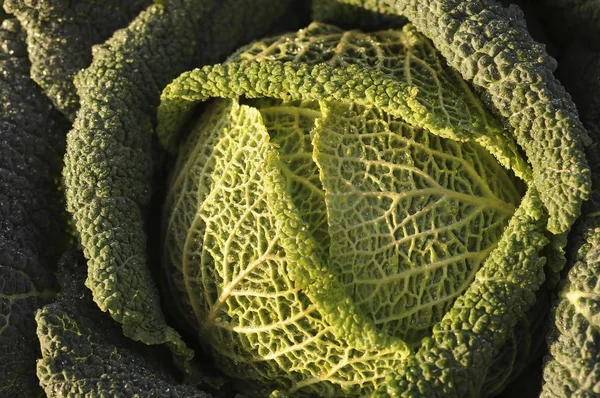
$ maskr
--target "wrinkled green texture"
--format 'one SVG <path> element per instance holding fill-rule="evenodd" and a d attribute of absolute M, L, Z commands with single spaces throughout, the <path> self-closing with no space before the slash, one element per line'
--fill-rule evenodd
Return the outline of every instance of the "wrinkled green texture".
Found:
<path fill-rule="evenodd" d="M 39 348 L 36 343 L 33 311 L 52 300 L 57 292 L 53 271 L 66 234 L 61 196 L 58 191 L 57 177 L 59 176 L 67 126 L 38 87 L 30 78 L 24 35 L 18 22 L 14 19 L 5 19 L 0 15 L 0 69 L 2 73 L 0 80 L 0 396 L 37 396 L 41 393 L 35 373 L 35 360 L 39 355 Z"/>
<path fill-rule="evenodd" d="M 297 394 L 311 392 L 321 395 L 485 396 L 499 392 L 534 352 L 546 303 L 544 294 L 534 294 L 544 278 L 555 278 L 563 263 L 561 245 L 589 190 L 589 174 L 581 154 L 586 139 L 569 98 L 550 74 L 556 66 L 529 37 L 517 7 L 502 9 L 492 0 L 339 0 L 315 1 L 314 17 L 352 28 L 402 27 L 410 19 L 474 85 L 490 109 L 505 117 L 507 129 L 487 112 L 469 87 L 409 25 L 402 40 L 392 32 L 367 35 L 316 25 L 299 33 L 257 42 L 236 52 L 225 65 L 190 72 L 165 91 L 160 136 L 172 152 L 181 143 L 178 134 L 196 115 L 198 103 L 213 96 L 234 97 L 209 104 L 196 132 L 183 150 L 167 205 L 175 208 L 165 232 L 158 232 L 156 207 L 147 207 L 163 168 L 150 154 L 160 91 L 182 71 L 221 60 L 242 43 L 263 32 L 275 21 L 276 31 L 289 28 L 306 15 L 278 18 L 288 1 L 264 1 L 158 0 L 105 44 L 94 47 L 128 24 L 151 0 L 0 1 L 23 24 L 7 19 L 0 29 L 0 363 L 0 396 L 38 396 L 40 380 L 48 396 L 207 396 L 173 377 L 168 350 L 129 341 L 122 334 L 149 344 L 166 343 L 181 363 L 192 356 L 177 332 L 166 324 L 151 274 L 156 271 L 159 234 L 183 250 L 167 253 L 167 301 L 170 315 L 211 341 L 219 367 L 239 379 L 238 392 L 268 394 L 275 388 Z M 587 148 L 595 189 L 572 236 L 571 270 L 561 289 L 545 372 L 544 396 L 599 396 L 597 293 L 600 232 L 598 210 L 600 114 L 598 2 L 587 0 L 530 0 L 556 46 L 559 79 L 565 84 L 594 143 Z M 66 124 L 51 104 L 73 120 L 82 97 L 82 111 L 71 134 L 65 172 L 69 204 L 89 262 L 86 291 L 81 270 L 60 269 L 64 285 L 58 302 L 53 272 L 66 236 L 59 174 Z M 411 187 L 419 193 L 408 202 L 380 191 Z M 483 231 L 472 235 L 474 251 L 460 251 L 464 229 Z M 45 305 L 36 315 L 42 354 L 36 378 L 33 359 L 40 355 L 32 312 Z M 398 266 L 398 258 L 412 267 L 399 278 L 385 273 Z M 458 202 L 431 193 L 459 188 Z M 501 233 L 527 186 L 531 186 L 505 233 Z M 387 244 L 397 239 L 410 248 L 410 255 Z M 449 224 L 439 231 L 436 224 L 450 209 Z M 489 155 L 526 182 L 521 185 Z M 422 260 L 432 262 L 432 272 L 418 268 Z M 90 296 L 119 323 L 98 311 Z M 412 162 L 408 168 L 397 167 L 408 155 Z M 385 151 L 389 142 L 405 151 Z M 209 281 L 230 281 L 225 289 Z M 378 131 L 369 137 L 355 131 Z M 208 311 L 208 322 L 197 321 Z"/>
<path fill-rule="evenodd" d="M 600 324 L 598 316 L 598 304 L 600 298 L 600 159 L 598 141 L 587 149 L 593 170 L 592 176 L 594 187 L 591 200 L 584 206 L 584 215 L 570 236 L 571 257 L 570 268 L 560 287 L 558 300 L 552 314 L 551 330 L 547 337 L 550 352 L 545 359 L 543 370 L 544 382 L 541 396 L 545 398 L 556 397 L 594 397 L 600 395 Z M 591 84 L 586 87 L 593 90 L 595 85 Z M 599 125 L 595 125 L 595 131 L 597 135 Z"/>
<path fill-rule="evenodd" d="M 171 150 L 175 149 L 183 125 L 189 120 L 197 104 L 213 96 L 222 97 L 241 95 L 251 98 L 264 96 L 283 99 L 350 100 L 355 103 L 376 106 L 414 125 L 437 131 L 440 136 L 461 141 L 474 140 L 494 154 L 500 163 L 509 168 L 526 181 L 530 180 L 531 171 L 521 155 L 514 141 L 496 120 L 492 118 L 458 74 L 441 63 L 433 46 L 409 26 L 404 35 L 383 32 L 378 35 L 361 37 L 356 31 L 343 34 L 340 29 L 327 25 L 315 24 L 300 33 L 258 43 L 231 56 L 230 61 L 222 65 L 210 66 L 185 73 L 168 86 L 162 94 L 158 117 L 159 125 L 157 132 L 164 146 Z M 334 46 L 340 41 L 339 49 Z"/>
<path fill-rule="evenodd" d="M 546 54 L 542 45 L 533 41 L 528 33 L 520 10 L 515 7 L 505 9 L 495 0 L 337 0 L 331 3 L 334 8 L 338 2 L 353 4 L 371 10 L 382 10 L 406 16 L 416 28 L 430 38 L 451 67 L 459 71 L 463 77 L 479 88 L 483 101 L 505 118 L 513 129 L 518 143 L 524 150 L 533 169 L 533 178 L 541 199 L 549 213 L 548 230 L 554 233 L 565 233 L 579 215 L 582 201 L 588 198 L 590 190 L 590 175 L 583 149 L 585 143 L 589 143 L 589 139 L 577 116 L 575 106 L 566 92 L 552 73 L 556 66 L 555 61 Z"/>
<path fill-rule="evenodd" d="M 573 249 L 574 263 L 561 290 L 554 316 L 553 331 L 549 335 L 549 358 L 544 367 L 544 382 L 541 397 L 594 397 L 600 395 L 600 323 L 598 319 L 598 303 L 600 299 L 599 281 L 600 277 L 600 225 L 599 202 L 595 202 L 595 211 L 587 215 L 576 230 L 573 239 Z"/>
<path fill-rule="evenodd" d="M 59 270 L 60 274 L 61 295 L 57 301 L 42 308 L 36 313 L 37 333 L 41 348 L 41 358 L 37 364 L 37 373 L 40 383 L 48 397 L 136 397 L 149 396 L 161 398 L 209 398 L 208 394 L 181 383 L 171 374 L 170 369 L 161 363 L 156 349 L 133 343 L 122 335 L 120 328 L 108 315 L 101 312 L 93 303 L 90 292 L 84 285 L 85 275 L 85 263 L 78 252 L 73 251 L 64 256 Z"/>
<path fill-rule="evenodd" d="M 101 43 L 110 37 L 114 31 L 125 26 L 142 10 L 150 4 L 151 0 L 86 0 L 72 1 L 62 0 L 45 1 L 7 0 L 3 4 L 7 12 L 17 17 L 27 33 L 28 54 L 31 64 L 31 76 L 41 87 L 57 108 L 65 114 L 72 121 L 80 104 L 73 81 L 75 74 L 89 65 L 92 59 L 92 45 Z"/>
<path fill-rule="evenodd" d="M 553 297 L 546 281 L 540 288 L 536 295 L 535 303 L 509 334 L 506 342 L 489 371 L 482 389 L 481 396 L 490 397 L 488 396 L 510 397 L 514 394 L 520 397 L 534 397 L 538 395 L 541 387 L 541 363 L 542 355 L 546 350 L 545 339 L 548 329 L 549 313 Z"/>
<path fill-rule="evenodd" d="M 563 282 L 553 314 L 552 331 L 548 334 L 549 351 L 544 368 L 544 383 L 542 393 L 542 397 L 592 397 L 600 395 L 600 324 L 598 316 L 598 304 L 600 297 L 600 136 L 600 53 L 597 49 L 585 47 L 585 43 L 573 40 L 582 34 L 582 29 L 574 29 L 566 37 L 567 47 L 560 57 L 559 77 L 564 83 L 577 105 L 583 122 L 594 142 L 586 151 L 592 171 L 593 190 L 590 201 L 584 205 L 584 215 L 570 237 L 571 255 L 570 269 Z M 600 4 L 596 3 L 594 9 L 583 8 L 593 6 L 592 2 L 581 1 L 578 8 L 564 16 L 570 26 L 589 27 L 588 22 L 597 17 L 600 10 Z M 597 31 L 587 33 L 592 37 Z"/>
<path fill-rule="evenodd" d="M 152 280 L 147 262 L 144 214 L 150 193 L 149 181 L 152 170 L 150 151 L 152 125 L 160 91 L 177 74 L 196 65 L 218 60 L 234 49 L 243 41 L 265 30 L 286 6 L 287 2 L 257 1 L 173 1 L 153 5 L 144 11 L 125 29 L 119 31 L 105 43 L 95 49 L 91 66 L 76 76 L 75 82 L 81 102 L 81 107 L 68 138 L 64 172 L 68 209 L 73 216 L 89 266 L 86 284 L 92 291 L 95 303 L 123 325 L 124 334 L 132 339 L 150 344 L 167 343 L 180 359 L 189 359 L 192 354 L 175 331 L 165 323 L 157 289 Z"/>
<path fill-rule="evenodd" d="M 545 214 L 535 188 L 530 188 L 512 217 L 520 193 L 510 193 L 511 182 L 477 163 L 493 164 L 504 172 L 486 150 L 471 157 L 468 148 L 476 142 L 496 156 L 499 162 L 529 180 L 529 171 L 510 136 L 492 119 L 460 78 L 451 69 L 440 67 L 438 56 L 428 42 L 409 25 L 401 32 L 343 32 L 331 26 L 314 24 L 300 32 L 248 46 L 232 56 L 227 63 L 186 72 L 164 90 L 159 111 L 159 136 L 164 144 L 174 150 L 181 129 L 192 116 L 195 104 L 213 97 L 277 98 L 285 102 L 280 108 L 262 100 L 244 105 L 217 101 L 208 109 L 182 148 L 166 206 L 166 269 L 181 313 L 212 343 L 219 366 L 238 378 L 260 382 L 254 389 L 276 388 L 294 394 L 328 396 L 376 394 L 383 396 L 479 396 L 487 375 L 515 324 L 535 302 L 535 293 L 544 279 Z M 362 282 L 376 281 L 402 252 L 387 257 L 377 250 L 388 237 L 386 227 L 396 225 L 392 214 L 420 213 L 404 225 L 406 240 L 417 264 L 441 256 L 444 275 L 426 271 L 420 279 L 418 264 L 406 274 L 407 292 L 420 291 L 423 313 L 413 312 L 415 324 L 402 334 L 403 311 L 391 314 L 389 324 L 378 324 L 382 313 L 390 313 L 385 300 L 368 301 L 369 290 L 360 288 Z M 394 200 L 389 184 L 402 184 L 403 140 L 394 141 L 387 129 L 409 135 L 408 142 L 427 142 L 433 147 L 408 149 L 414 158 L 414 189 L 437 183 L 476 196 L 494 192 L 473 214 L 460 204 L 444 207 L 445 199 L 429 201 L 425 190 L 408 203 Z M 439 205 L 451 231 L 455 216 L 465 210 L 482 229 L 471 235 L 465 225 L 455 236 L 459 239 L 473 237 L 480 243 L 467 243 L 484 251 L 454 267 L 453 239 L 428 244 L 410 235 L 427 235 L 427 225 L 441 221 L 428 210 Z M 454 155 L 445 157 L 445 162 L 464 157 L 462 165 L 437 164 L 437 144 L 443 140 L 464 141 L 464 153 L 441 144 Z M 317 117 L 310 150 L 297 131 Z M 379 131 L 378 139 L 350 135 L 355 131 Z M 410 294 L 392 294 L 402 309 Z M 441 277 L 447 290 L 427 290 Z M 328 232 L 318 220 L 325 211 L 328 217 Z M 457 171 L 456 180 L 444 177 L 446 168 Z M 379 152 L 389 139 L 397 150 Z M 465 164 L 478 171 L 474 174 L 458 172 Z M 505 213 L 507 203 L 492 209 L 511 196 L 512 209 Z M 501 241 L 490 244 L 484 234 L 489 233 Z M 362 276 L 356 271 L 372 260 Z M 321 119 L 312 101 L 320 101 Z M 320 183 L 325 196 L 313 193 Z M 499 185 L 480 185 L 479 178 Z M 500 233 L 492 231 L 496 222 L 501 223 Z M 466 278 L 452 287 L 459 274 Z M 348 260 L 351 272 L 342 266 Z M 415 353 L 407 347 L 416 343 Z"/>

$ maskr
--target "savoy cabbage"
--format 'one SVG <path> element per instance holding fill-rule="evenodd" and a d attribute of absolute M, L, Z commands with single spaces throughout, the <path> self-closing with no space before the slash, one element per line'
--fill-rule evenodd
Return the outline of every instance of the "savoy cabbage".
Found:
<path fill-rule="evenodd" d="M 297 33 L 259 42 L 235 54 L 224 65 L 205 67 L 182 75 L 165 89 L 159 109 L 158 134 L 165 143 L 173 144 L 176 131 L 195 102 L 212 96 L 233 98 L 212 103 L 182 146 L 167 198 L 164 229 L 167 275 L 184 317 L 211 346 L 218 364 L 231 376 L 260 382 L 259 389 L 271 385 L 289 394 L 328 396 L 422 394 L 478 395 L 487 373 L 510 331 L 532 303 L 544 276 L 545 221 L 536 188 L 523 188 L 533 178 L 513 139 L 491 115 L 454 70 L 447 68 L 429 41 L 408 24 L 401 30 L 376 31 L 370 35 L 315 23 Z M 409 383 L 412 372 L 423 375 L 419 387 Z M 432 356 L 446 360 L 422 369 Z M 442 376 L 451 367 L 453 376 Z"/>
<path fill-rule="evenodd" d="M 594 396 L 600 393 L 600 363 L 597 312 L 599 125 L 598 5 L 589 0 L 524 0 L 517 3 L 462 0 L 200 0 L 124 1 L 4 0 L 0 36 L 0 199 L 0 396 L 116 396 L 202 397 L 265 396 L 498 396 Z"/>

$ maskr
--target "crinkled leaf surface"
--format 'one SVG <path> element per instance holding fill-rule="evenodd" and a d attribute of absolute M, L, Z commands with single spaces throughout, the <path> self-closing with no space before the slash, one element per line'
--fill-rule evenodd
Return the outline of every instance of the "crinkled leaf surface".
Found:
<path fill-rule="evenodd" d="M 151 4 L 151 0 L 87 0 L 69 1 L 63 0 L 46 1 L 4 0 L 4 6 L 7 12 L 16 16 L 27 32 L 28 55 L 32 64 L 31 71 L 31 78 L 38 83 L 57 108 L 73 120 L 80 103 L 73 81 L 76 72 L 90 65 L 92 58 L 92 45 L 101 43 L 110 37 L 116 29 L 125 27 L 138 13 Z"/>
<path fill-rule="evenodd" d="M 57 292 L 53 273 L 64 239 L 66 226 L 61 196 L 56 181 L 59 176 L 67 126 L 36 84 L 29 78 L 29 67 L 23 34 L 19 23 L 14 19 L 5 19 L 0 15 L 0 69 L 2 73 L 0 80 L 0 396 L 35 396 L 41 393 L 35 373 L 35 360 L 39 355 L 39 348 L 35 336 L 34 310 L 54 299 Z"/>
<path fill-rule="evenodd" d="M 266 0 L 214 2 L 210 1 L 172 0 L 149 6 L 125 29 L 119 31 L 103 45 L 95 48 L 92 65 L 78 75 L 75 82 L 81 102 L 81 107 L 68 138 L 64 173 L 68 210 L 72 213 L 89 266 L 87 285 L 92 291 L 94 300 L 103 311 L 108 311 L 112 317 L 123 325 L 124 334 L 132 339 L 150 344 L 167 343 L 179 357 L 189 358 L 191 353 L 174 330 L 167 325 L 160 307 L 160 300 L 146 263 L 146 237 L 144 229 L 144 211 L 149 199 L 151 174 L 150 139 L 160 90 L 179 73 L 193 66 L 216 61 L 230 52 L 242 42 L 268 28 L 269 22 L 275 20 L 287 6 L 287 2 Z"/>
<path fill-rule="evenodd" d="M 78 252 L 72 251 L 63 258 L 60 269 L 61 296 L 57 301 L 42 308 L 36 314 L 37 334 L 41 348 L 41 358 L 37 363 L 37 373 L 40 383 L 48 397 L 67 397 L 86 396 L 95 397 L 116 396 L 121 397 L 208 398 L 209 395 L 193 387 L 178 382 L 172 374 L 173 372 L 160 356 L 164 352 L 124 338 L 118 325 L 108 315 L 101 312 L 93 302 L 89 290 L 84 287 L 85 266 Z"/>
<path fill-rule="evenodd" d="M 307 192 L 318 184 L 308 182 L 313 171 L 301 178 L 303 167 L 293 167 L 278 158 L 279 145 L 270 144 L 269 131 L 261 123 L 258 110 L 217 102 L 212 106 L 189 139 L 199 145 L 189 146 L 174 177 L 176 194 L 172 196 L 173 211 L 169 216 L 167 262 L 178 276 L 182 307 L 197 320 L 197 328 L 211 343 L 221 367 L 238 378 L 254 380 L 295 393 L 315 393 L 322 396 L 363 394 L 385 384 L 385 377 L 409 366 L 415 372 L 422 358 L 414 359 L 401 341 L 381 329 L 357 302 L 353 289 L 341 283 L 343 276 L 323 262 L 324 253 L 303 221 L 302 210 L 318 209 L 319 195 L 304 195 L 305 201 L 293 201 L 290 195 L 298 185 Z M 452 371 L 460 375 L 461 363 L 466 374 L 447 386 L 443 374 L 429 389 L 459 395 L 465 391 L 477 391 L 481 382 L 464 383 L 470 379 L 481 381 L 495 351 L 492 343 L 496 338 L 496 351 L 503 341 L 498 336 L 511 330 L 512 318 L 535 300 L 528 281 L 543 280 L 543 259 L 537 259 L 537 253 L 546 241 L 541 233 L 543 217 L 539 207 L 524 208 L 498 249 L 487 257 L 488 263 L 460 301 L 433 331 L 435 342 L 448 349 L 455 338 L 476 352 L 483 347 L 488 363 L 479 354 L 456 359 Z M 421 356 L 442 355 L 445 351 L 436 345 L 432 348 L 425 346 L 419 352 Z M 503 318 L 488 317 L 503 300 L 508 302 Z M 485 322 L 490 322 L 492 340 L 477 340 L 477 333 L 485 333 Z M 474 334 L 469 324 L 455 324 L 456 319 L 477 319 Z M 525 266 L 512 277 L 509 265 Z M 391 382 L 388 393 L 406 388 Z M 538 213 L 532 221 L 527 214 L 532 209 Z M 302 155 L 298 158 L 288 157 L 302 165 Z M 301 109 L 291 114 L 312 114 Z M 471 300 L 481 303 L 482 307 L 476 308 Z M 453 349 L 444 354 L 452 358 Z M 440 372 L 450 371 L 442 365 Z M 407 393 L 420 395 L 408 388 Z M 288 174 L 290 169 L 300 172 Z"/>
<path fill-rule="evenodd" d="M 544 46 L 533 41 L 527 30 L 521 12 L 515 8 L 504 9 L 498 1 L 491 0 L 342 0 L 340 1 L 375 11 L 393 11 L 408 18 L 418 30 L 430 38 L 449 64 L 479 89 L 486 104 L 505 118 L 513 129 L 518 143 L 524 150 L 533 169 L 533 179 L 542 200 L 549 213 L 548 228 L 552 233 L 565 233 L 580 214 L 581 203 L 589 197 L 591 180 L 583 148 L 590 141 L 578 118 L 575 106 L 563 87 L 553 75 L 557 63 L 544 52 Z M 334 0 L 331 7 L 337 7 Z"/>
<path fill-rule="evenodd" d="M 518 320 L 535 301 L 535 293 L 544 279 L 542 249 L 546 244 L 543 208 L 535 188 L 530 188 L 515 212 L 521 194 L 514 179 L 498 163 L 510 165 L 528 181 L 528 170 L 515 145 L 459 80 L 440 64 L 408 56 L 421 50 L 427 55 L 427 42 L 409 26 L 402 32 L 378 32 L 369 36 L 316 24 L 294 35 L 251 45 L 224 64 L 185 73 L 164 91 L 158 119 L 162 141 L 173 149 L 179 128 L 190 119 L 194 105 L 213 96 L 235 98 L 211 104 L 182 146 L 166 207 L 166 266 L 182 313 L 210 343 L 220 366 L 231 375 L 292 393 L 325 396 L 377 394 L 384 396 L 464 396 L 480 394 L 487 372 Z M 383 295 L 386 288 L 394 294 L 375 310 L 390 317 L 379 323 L 367 298 L 372 292 Z M 404 316 L 393 307 L 408 308 L 402 298 L 423 301 L 417 312 Z M 444 264 L 429 271 L 410 266 L 420 261 Z M 395 335 L 403 322 L 410 324 L 408 333 Z M 468 247 L 487 252 L 485 256 L 462 251 Z M 262 98 L 237 104 L 237 97 Z M 461 291 L 446 302 L 435 293 L 452 295 Z M 328 221 L 310 224 L 324 213 Z M 366 260 L 377 266 L 360 270 Z M 419 292 L 413 298 L 396 292 Z M 436 206 L 450 213 L 436 215 Z M 421 190 L 413 199 L 408 189 Z M 431 238 L 439 233 L 447 242 Z M 388 249 L 397 256 L 382 255 Z"/>
<path fill-rule="evenodd" d="M 598 304 L 600 300 L 600 285 L 598 281 L 600 274 L 600 140 L 600 69 L 600 52 L 582 46 L 575 44 L 561 56 L 560 77 L 578 105 L 582 121 L 595 142 L 586 150 L 592 171 L 593 189 L 591 199 L 584 207 L 584 216 L 570 236 L 572 247 L 570 269 L 564 281 L 553 316 L 552 330 L 548 337 L 549 353 L 544 366 L 544 383 L 542 393 L 542 397 L 591 397 L 600 394 L 600 318 L 598 312 Z M 572 22 L 584 26 L 595 14 L 586 13 L 585 15 L 567 14 Z M 574 35 L 581 34 L 580 30 L 574 30 Z"/>
<path fill-rule="evenodd" d="M 574 251 L 574 263 L 562 288 L 554 315 L 553 330 L 549 337 L 549 350 L 550 356 L 544 368 L 544 381 L 542 397 L 592 397 L 600 394 L 600 356 L 598 349 L 600 342 L 600 320 L 598 308 L 600 297 L 600 286 L 598 282 L 600 273 L 600 216 L 597 211 L 587 215 L 581 225 L 576 231 Z"/>
<path fill-rule="evenodd" d="M 388 333 L 401 337 L 412 345 L 417 344 L 441 318 L 472 281 L 477 271 L 493 249 L 520 200 L 520 193 L 514 182 L 489 153 L 479 146 L 460 144 L 408 126 L 375 109 L 354 110 L 332 105 L 314 135 L 315 161 L 319 166 L 324 189 L 331 243 L 328 266 L 332 273 L 341 276 L 342 282 L 365 314 L 370 314 L 377 325 Z"/>
<path fill-rule="evenodd" d="M 527 181 L 531 178 L 529 167 L 523 160 L 513 139 L 485 109 L 480 101 L 456 72 L 445 65 L 432 45 L 409 24 L 401 30 L 390 30 L 367 34 L 357 31 L 343 31 L 331 25 L 314 23 L 299 32 L 260 41 L 241 49 L 224 64 L 202 68 L 183 74 L 166 88 L 161 97 L 158 133 L 164 145 L 173 149 L 178 139 L 177 135 L 197 103 L 212 96 L 223 97 L 242 95 L 249 97 L 271 97 L 285 99 L 345 100 L 371 106 L 376 106 L 417 126 L 434 130 L 441 136 L 463 141 L 473 139 L 492 152 L 499 162 Z"/>
<path fill-rule="evenodd" d="M 192 176 L 185 167 L 180 172 L 189 183 L 171 218 L 177 221 L 191 205 L 199 207 L 189 225 L 172 222 L 173 234 L 169 241 L 174 247 L 171 252 L 179 262 L 188 304 L 195 314 L 199 330 L 210 339 L 221 365 L 231 374 L 282 387 L 291 392 L 298 391 L 327 395 L 355 393 L 364 380 L 354 381 L 356 374 L 373 375 L 367 378 L 382 381 L 389 361 L 397 361 L 408 354 L 404 344 L 380 333 L 372 322 L 357 320 L 350 303 L 341 312 L 333 313 L 319 310 L 322 306 L 331 309 L 339 304 L 331 295 L 343 298 L 343 286 L 327 277 L 318 248 L 309 235 L 303 252 L 293 231 L 282 231 L 277 224 L 283 222 L 299 229 L 302 223 L 300 214 L 296 211 L 291 215 L 279 213 L 275 207 L 285 205 L 287 185 L 279 167 L 278 155 L 257 109 L 222 100 L 210 111 L 210 117 L 202 121 L 192 140 L 204 135 L 212 146 L 193 154 L 187 164 L 194 169 Z M 309 288 L 300 289 L 300 285 L 312 284 L 303 273 L 314 273 L 315 283 Z M 339 366 L 340 359 L 351 354 L 353 359 L 343 366 Z M 344 331 L 361 329 L 363 334 L 346 336 Z M 216 114 L 227 120 L 213 123 Z M 197 187 L 204 182 L 210 184 L 207 190 Z M 290 250 L 302 251 L 294 258 Z M 213 169 L 212 173 L 194 174 Z M 202 167 L 213 163 L 212 169 Z M 305 208 L 316 202 L 308 201 Z"/>

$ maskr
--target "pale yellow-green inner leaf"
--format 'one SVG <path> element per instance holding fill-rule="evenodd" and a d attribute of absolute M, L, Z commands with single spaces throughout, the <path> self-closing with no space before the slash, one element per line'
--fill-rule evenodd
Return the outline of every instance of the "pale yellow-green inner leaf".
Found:
<path fill-rule="evenodd" d="M 174 221 L 168 233 L 169 261 L 181 261 L 183 287 L 196 317 L 201 334 L 210 341 L 220 365 L 232 375 L 283 384 L 290 391 L 303 390 L 318 391 L 320 395 L 345 395 L 340 391 L 357 392 L 364 383 L 380 384 L 390 366 L 399 366 L 407 353 L 396 346 L 363 350 L 354 347 L 351 340 L 340 340 L 314 304 L 290 277 L 292 268 L 299 265 L 289 262 L 281 244 L 275 218 L 287 216 L 273 214 L 267 199 L 267 172 L 266 161 L 288 142 L 290 148 L 300 148 L 283 134 L 272 142 L 257 110 L 231 101 L 231 105 L 216 105 L 214 111 L 223 118 L 204 120 L 201 124 L 208 134 L 201 139 L 202 129 L 195 130 L 189 140 L 197 143 L 210 144 L 210 148 L 186 154 L 201 160 L 204 164 L 188 161 L 180 163 L 179 175 L 174 177 L 175 185 L 185 184 L 187 174 L 196 174 L 188 186 L 195 192 L 174 202 L 171 217 Z M 289 105 L 293 116 L 284 120 L 295 120 L 296 130 L 304 118 L 314 118 L 316 109 L 304 109 Z M 303 168 L 293 166 L 295 158 L 282 154 L 278 164 L 283 175 L 290 175 L 289 168 L 300 173 Z M 193 217 L 185 220 L 186 227 L 180 228 L 175 221 L 181 211 L 196 206 Z M 302 183 L 297 191 L 310 190 L 310 184 Z M 289 136 L 299 137 L 295 131 L 291 122 Z M 285 188 L 299 187 L 292 180 Z M 170 254 L 181 250 L 180 255 Z M 269 107 L 262 110 L 269 114 Z"/>
<path fill-rule="evenodd" d="M 352 104 L 348 101 L 284 101 L 268 98 L 245 100 L 241 106 L 237 98 L 212 102 L 182 147 L 166 203 L 165 265 L 173 294 L 183 315 L 211 345 L 220 368 L 236 378 L 255 380 L 287 391 L 319 396 L 367 395 L 383 384 L 386 376 L 406 367 L 411 353 L 473 281 L 475 274 L 495 247 L 521 199 L 522 185 L 512 173 L 529 182 L 530 171 L 513 141 L 454 71 L 447 69 L 429 42 L 411 28 L 366 34 L 315 23 L 299 33 L 257 43 L 233 56 L 232 61 L 243 59 L 291 61 L 313 65 L 324 61 L 333 66 L 357 65 L 384 73 L 413 88 L 422 113 L 412 119 L 428 118 L 427 131 L 380 109 Z M 220 80 L 219 90 L 228 86 Z"/>
<path fill-rule="evenodd" d="M 475 274 L 496 244 L 520 200 L 520 194 L 508 172 L 501 167 L 489 153 L 475 143 L 458 143 L 412 127 L 377 110 L 336 104 L 326 104 L 326 116 L 319 120 L 314 137 L 315 161 L 319 167 L 324 188 L 331 243 L 328 264 L 330 271 L 339 276 L 348 293 L 363 311 L 390 334 L 404 338 L 411 345 L 417 344 L 444 315 L 457 297 L 468 287 Z"/>

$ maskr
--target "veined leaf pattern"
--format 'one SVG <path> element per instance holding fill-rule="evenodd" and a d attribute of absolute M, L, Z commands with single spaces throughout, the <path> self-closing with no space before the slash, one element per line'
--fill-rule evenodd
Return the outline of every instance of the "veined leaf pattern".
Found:
<path fill-rule="evenodd" d="M 214 97 L 229 98 L 212 102 L 182 145 L 166 206 L 165 268 L 175 281 L 171 287 L 184 316 L 210 344 L 220 368 L 236 378 L 257 383 L 246 388 L 260 395 L 275 388 L 295 395 L 344 396 L 376 394 L 417 396 L 441 394 L 461 396 L 477 393 L 506 336 L 533 301 L 543 278 L 541 250 L 545 245 L 542 204 L 534 187 L 523 192 L 532 175 L 513 139 L 487 111 L 458 75 L 443 65 L 430 43 L 409 26 L 397 32 L 349 33 L 319 23 L 299 32 L 246 47 L 224 64 L 205 67 L 184 73 L 162 92 L 158 130 L 162 143 L 172 150 L 177 143 L 179 130 L 190 120 L 198 103 Z M 381 58 L 373 48 L 389 51 Z"/>
<path fill-rule="evenodd" d="M 439 321 L 474 278 L 475 274 L 495 246 L 521 198 L 515 182 L 485 149 L 473 143 L 461 144 L 414 128 L 375 109 L 330 104 L 315 136 L 315 159 L 320 168 L 325 192 L 331 240 L 329 267 L 341 280 L 363 312 L 373 317 L 374 322 L 393 335 L 400 336 L 413 345 L 430 332 L 431 326 Z"/>
<path fill-rule="evenodd" d="M 239 377 L 250 374 L 252 379 L 279 384 L 289 392 L 304 391 L 326 395 L 337 395 L 359 391 L 365 383 L 384 380 L 386 369 L 405 358 L 408 353 L 405 345 L 378 332 L 372 323 L 360 321 L 367 337 L 362 342 L 343 339 L 335 327 L 324 319 L 328 314 L 320 309 L 323 304 L 315 296 L 324 293 L 319 288 L 315 294 L 299 287 L 303 272 L 311 272 L 321 267 L 320 273 L 327 272 L 319 263 L 315 242 L 309 244 L 312 256 L 304 253 L 308 263 L 300 264 L 292 260 L 284 239 L 297 239 L 279 228 L 277 223 L 284 222 L 299 230 L 304 228 L 290 197 L 278 198 L 270 186 L 276 183 L 284 191 L 294 183 L 286 183 L 285 168 L 276 150 L 285 140 L 285 134 L 271 141 L 258 110 L 228 100 L 213 105 L 212 116 L 204 119 L 189 138 L 192 143 L 206 140 L 195 148 L 208 148 L 196 153 L 188 152 L 189 157 L 180 163 L 174 179 L 176 185 L 188 180 L 187 193 L 174 206 L 170 218 L 174 220 L 191 207 L 198 206 L 193 219 L 186 219 L 186 226 L 174 223 L 167 239 L 173 260 L 182 261 L 181 281 L 198 322 L 198 328 L 213 344 L 219 363 L 230 373 Z M 373 336 L 382 342 L 364 350 L 368 338 Z M 277 213 L 277 207 L 290 207 L 293 214 Z M 341 319 L 352 318 L 354 314 L 344 309 Z"/>
<path fill-rule="evenodd" d="M 446 66 L 432 44 L 409 24 L 401 30 L 388 30 L 368 34 L 357 31 L 345 32 L 336 27 L 321 23 L 314 23 L 299 32 L 257 42 L 242 48 L 223 65 L 210 66 L 185 73 L 167 87 L 160 98 L 158 135 L 168 148 L 176 140 L 178 131 L 189 117 L 195 103 L 213 97 L 226 97 L 244 95 L 250 98 L 272 97 L 287 100 L 341 100 L 375 105 L 395 116 L 400 117 L 412 124 L 434 131 L 437 135 L 462 141 L 474 140 L 491 152 L 503 166 L 514 171 L 516 175 L 527 181 L 531 180 L 531 170 L 523 158 L 513 138 L 489 112 L 456 71 Z M 324 71 L 311 67 L 327 65 Z M 303 65 L 296 71 L 293 65 Z M 257 84 L 258 80 L 272 84 Z M 239 75 L 247 78 L 240 81 Z M 265 64 L 265 71 L 259 68 Z"/>

